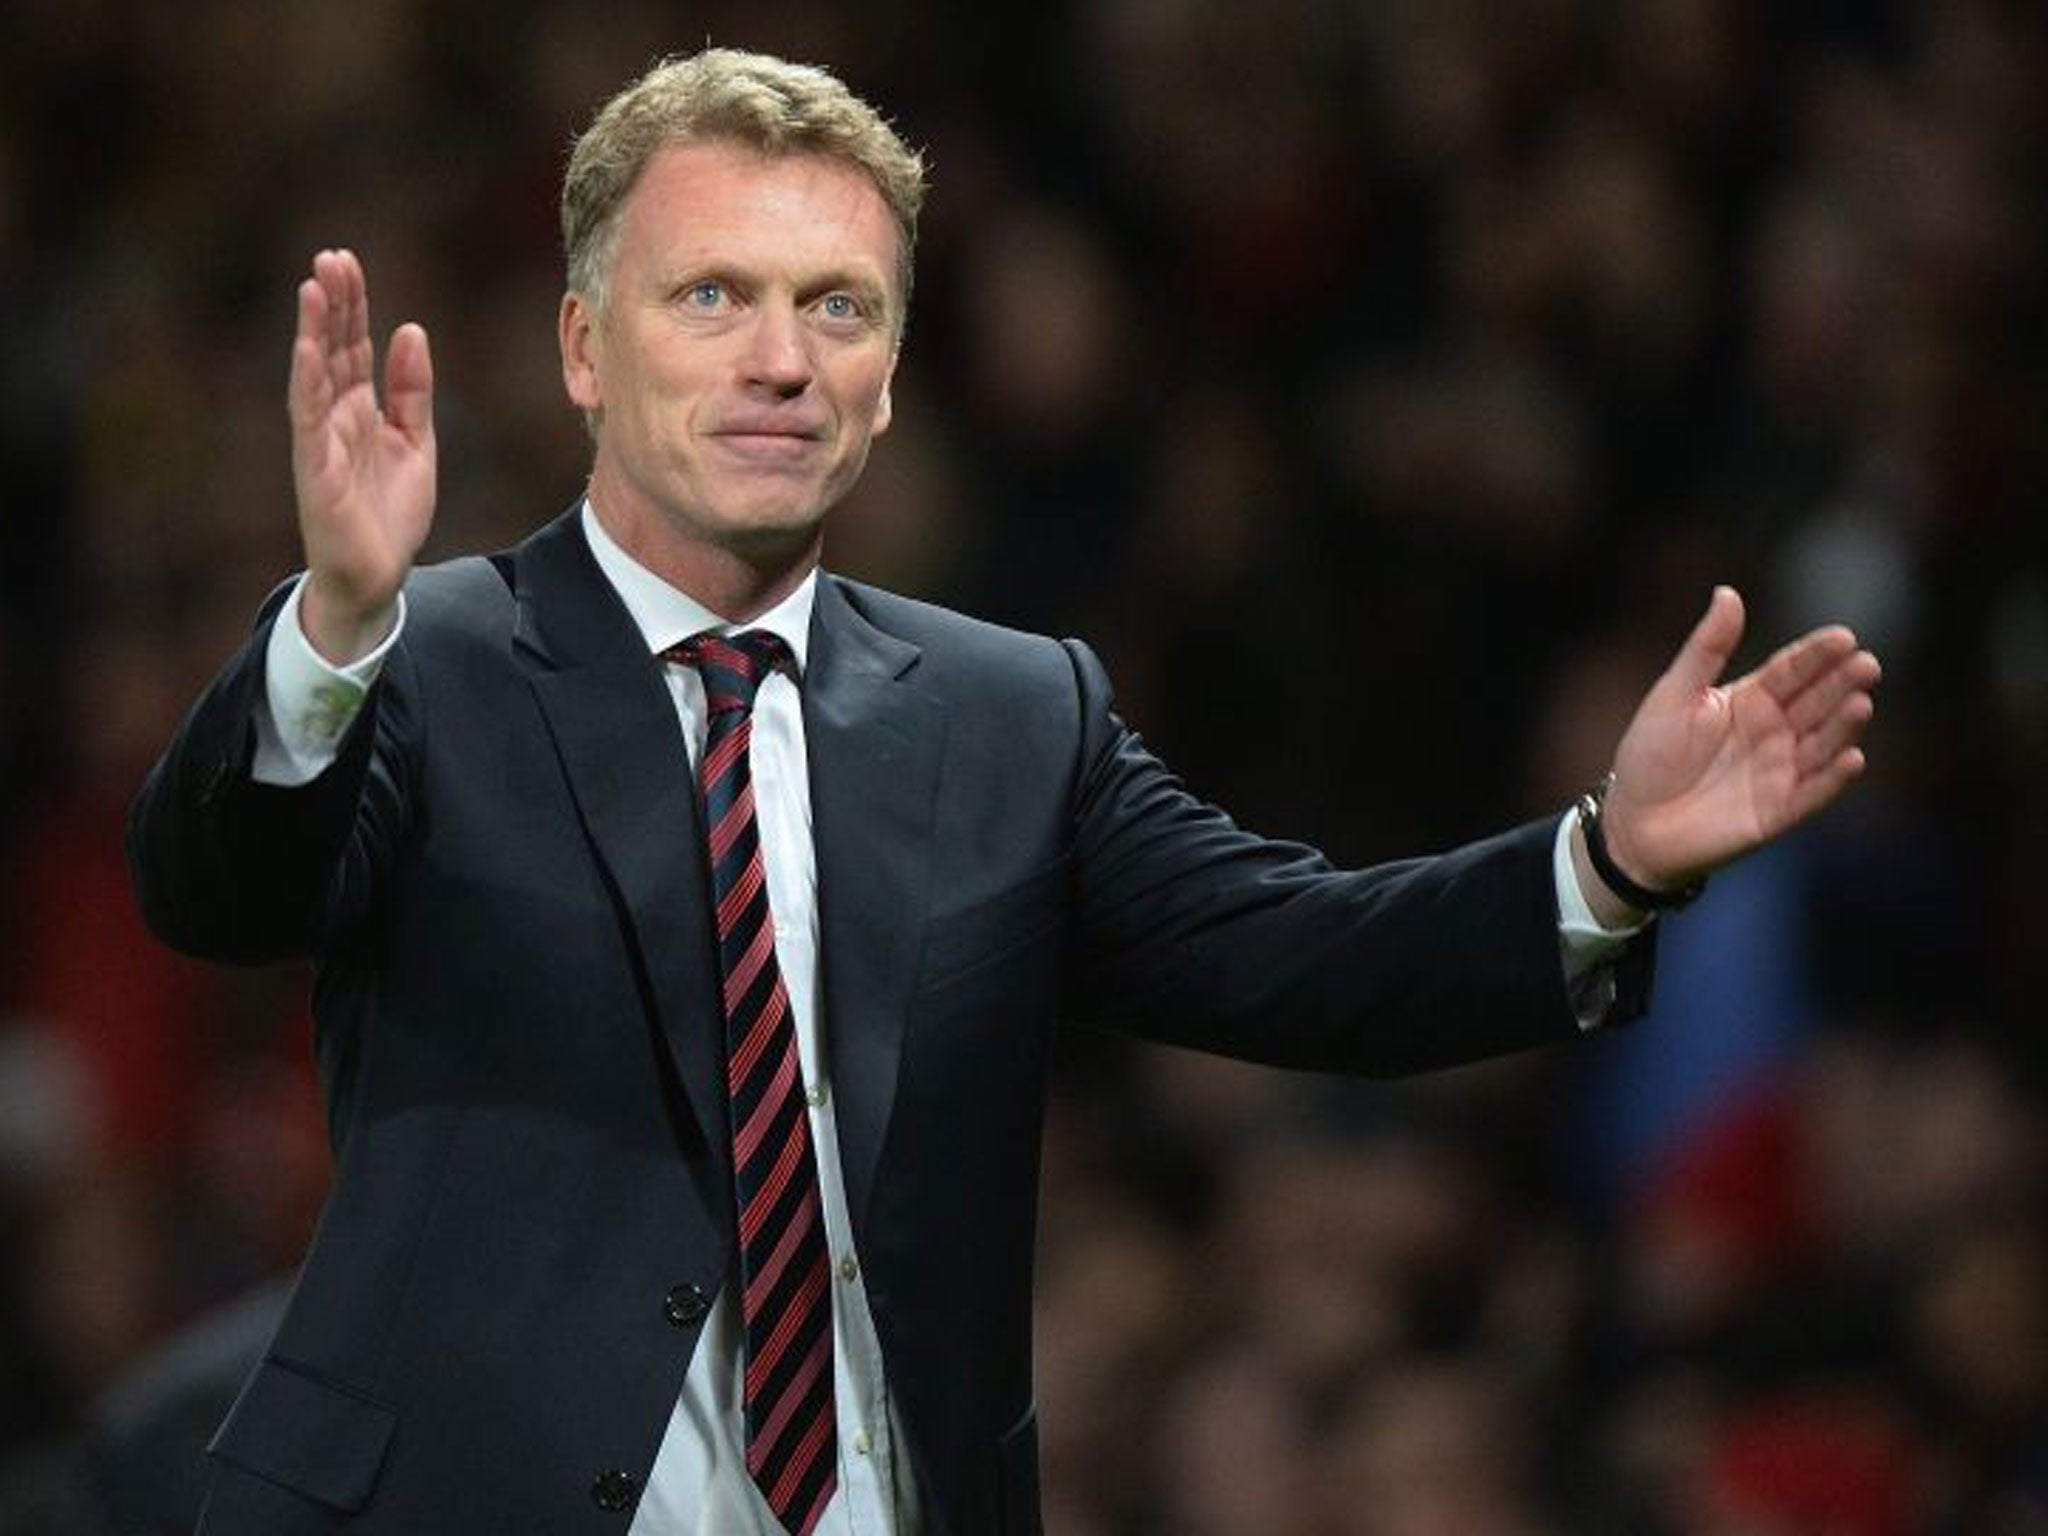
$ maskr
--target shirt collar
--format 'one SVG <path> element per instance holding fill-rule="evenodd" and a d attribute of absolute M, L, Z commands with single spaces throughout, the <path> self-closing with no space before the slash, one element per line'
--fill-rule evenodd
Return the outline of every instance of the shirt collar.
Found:
<path fill-rule="evenodd" d="M 651 652 L 655 654 L 706 630 L 724 634 L 741 627 L 719 615 L 635 560 L 604 530 L 587 496 L 581 508 L 581 526 L 597 564 L 627 609 Z M 744 628 L 774 632 L 789 648 L 800 676 L 806 666 L 811 617 L 815 600 L 817 573 L 814 568 L 791 593 Z"/>

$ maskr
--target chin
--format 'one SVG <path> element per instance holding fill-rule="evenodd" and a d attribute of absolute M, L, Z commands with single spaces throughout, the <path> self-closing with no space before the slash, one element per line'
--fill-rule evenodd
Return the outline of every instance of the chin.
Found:
<path fill-rule="evenodd" d="M 820 537 L 823 519 L 822 512 L 807 509 L 763 513 L 724 520 L 718 531 L 718 542 L 732 552 L 755 563 L 770 563 L 800 554 L 815 544 Z"/>

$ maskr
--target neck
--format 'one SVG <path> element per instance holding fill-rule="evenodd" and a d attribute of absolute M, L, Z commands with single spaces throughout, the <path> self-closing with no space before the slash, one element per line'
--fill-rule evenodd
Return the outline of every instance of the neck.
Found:
<path fill-rule="evenodd" d="M 607 490 L 594 476 L 589 491 L 592 510 L 611 539 L 638 563 L 725 620 L 738 624 L 749 623 L 788 597 L 818 565 L 822 554 L 822 528 L 764 534 L 753 540 L 716 543 L 692 535 L 656 514 L 631 515 L 632 501 Z"/>

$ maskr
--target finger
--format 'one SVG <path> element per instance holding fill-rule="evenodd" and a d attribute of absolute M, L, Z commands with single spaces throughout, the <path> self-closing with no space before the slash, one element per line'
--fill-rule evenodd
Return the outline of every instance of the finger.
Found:
<path fill-rule="evenodd" d="M 367 322 L 367 308 L 359 265 L 350 251 L 325 249 L 314 258 L 314 277 L 326 295 L 326 327 L 322 342 L 337 394 L 371 378 Z"/>
<path fill-rule="evenodd" d="M 368 383 L 374 378 L 375 360 L 370 334 L 370 313 L 365 276 L 359 260 L 353 251 L 344 249 L 336 253 L 345 296 L 341 344 L 347 351 L 349 383 Z"/>
<path fill-rule="evenodd" d="M 1752 674 L 1769 697 L 1787 707 L 1811 684 L 1857 651 L 1857 642 L 1853 632 L 1843 626 L 1833 625 L 1812 631 L 1780 648 Z"/>
<path fill-rule="evenodd" d="M 1844 749 L 1819 770 L 1802 778 L 1794 788 L 1788 808 L 1787 826 L 1796 825 L 1824 809 L 1840 796 L 1865 771 L 1866 759 L 1860 747 L 1851 746 Z"/>
<path fill-rule="evenodd" d="M 1834 712 L 1814 729 L 1799 738 L 1795 755 L 1796 766 L 1802 775 L 1818 771 L 1858 742 L 1875 713 L 1875 703 L 1868 693 L 1857 692 L 1844 699 Z"/>
<path fill-rule="evenodd" d="M 1691 693 L 1708 689 L 1720 678 L 1740 641 L 1744 625 L 1743 602 L 1734 588 L 1724 585 L 1715 587 L 1707 609 L 1686 640 L 1666 673 L 1666 679 Z"/>
<path fill-rule="evenodd" d="M 308 277 L 298 286 L 296 329 L 291 353 L 287 400 L 289 413 L 294 425 L 302 429 L 312 426 L 323 413 L 330 399 L 324 343 L 328 319 L 326 292 L 317 280 Z"/>
<path fill-rule="evenodd" d="M 323 250 L 314 257 L 312 282 L 319 292 L 313 313 L 321 324 L 311 333 L 323 377 L 328 406 L 350 387 L 350 362 L 345 344 L 347 289 L 335 251 Z"/>
<path fill-rule="evenodd" d="M 1784 704 L 1788 720 L 1797 732 L 1811 731 L 1824 720 L 1849 696 L 1859 692 L 1868 693 L 1881 678 L 1881 667 L 1874 654 L 1858 649 L 1815 677 L 1792 699 Z"/>
<path fill-rule="evenodd" d="M 346 357 L 349 295 L 345 271 L 338 251 L 327 249 L 316 254 L 313 263 L 313 275 L 324 296 L 325 329 L 321 336 L 322 349 L 331 366 L 340 367 Z"/>
<path fill-rule="evenodd" d="M 309 275 L 298 284 L 296 291 L 296 319 L 295 340 L 311 341 L 319 346 L 327 333 L 329 305 L 327 291 L 316 275 Z"/>
<path fill-rule="evenodd" d="M 433 374 L 430 347 L 424 327 L 410 321 L 393 332 L 385 364 L 386 417 L 412 440 L 421 441 L 431 437 L 433 427 L 432 416 Z"/>

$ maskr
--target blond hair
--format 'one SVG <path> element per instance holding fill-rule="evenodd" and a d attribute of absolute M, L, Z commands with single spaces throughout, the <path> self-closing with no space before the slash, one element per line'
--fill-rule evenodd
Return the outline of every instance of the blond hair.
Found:
<path fill-rule="evenodd" d="M 680 142 L 731 142 L 767 155 L 820 154 L 852 163 L 873 181 L 892 214 L 898 233 L 899 327 L 909 301 L 917 216 L 927 187 L 923 161 L 879 113 L 823 68 L 789 63 L 774 56 L 715 47 L 696 54 L 663 59 L 605 103 L 572 148 L 564 180 L 561 212 L 568 286 L 603 311 L 623 206 L 649 161 L 661 150 Z"/>

